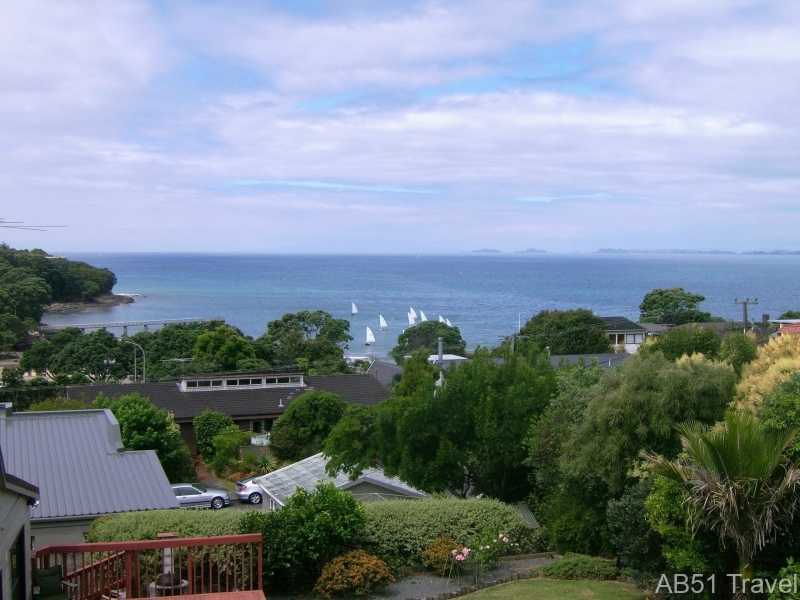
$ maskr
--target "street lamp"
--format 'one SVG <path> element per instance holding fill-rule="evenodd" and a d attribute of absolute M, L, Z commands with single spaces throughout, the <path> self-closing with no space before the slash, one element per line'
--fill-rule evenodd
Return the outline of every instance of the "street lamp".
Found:
<path fill-rule="evenodd" d="M 143 358 L 143 370 L 142 383 L 146 382 L 146 357 L 144 349 L 138 344 L 132 341 L 125 339 L 120 339 L 120 341 L 131 344 L 135 347 L 134 352 L 134 382 L 136 379 L 136 348 L 141 350 Z"/>

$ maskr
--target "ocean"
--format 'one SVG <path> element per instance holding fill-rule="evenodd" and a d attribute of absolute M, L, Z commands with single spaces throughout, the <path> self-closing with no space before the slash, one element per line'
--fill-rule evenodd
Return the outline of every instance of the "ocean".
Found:
<path fill-rule="evenodd" d="M 168 319 L 220 317 L 253 338 L 265 333 L 267 322 L 301 310 L 323 310 L 350 321 L 353 338 L 346 355 L 385 357 L 408 322 L 406 315 L 411 307 L 436 321 L 440 314 L 460 329 L 469 350 L 479 346 L 494 346 L 541 309 L 589 308 L 601 316 L 624 316 L 636 321 L 643 295 L 655 288 L 681 287 L 707 297 L 699 308 L 725 318 L 741 320 L 742 310 L 733 302 L 737 298 L 758 299 L 758 306 L 749 306 L 749 316 L 759 321 L 763 313 L 775 318 L 788 309 L 800 310 L 800 256 L 760 255 L 622 255 L 481 254 L 398 256 L 64 253 L 67 258 L 111 269 L 119 279 L 114 293 L 139 294 L 134 303 L 102 309 L 88 309 L 68 314 L 45 314 L 42 321 L 50 325 Z M 367 326 L 373 330 L 376 340 L 371 346 L 364 346 Z M 389 327 L 379 331 L 379 315 L 383 315 Z M 351 316 L 351 302 L 357 304 L 358 314 Z"/>

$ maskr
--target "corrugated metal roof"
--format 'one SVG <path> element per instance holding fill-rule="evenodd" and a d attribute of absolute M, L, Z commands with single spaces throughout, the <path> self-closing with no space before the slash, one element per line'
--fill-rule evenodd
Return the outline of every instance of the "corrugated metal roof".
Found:
<path fill-rule="evenodd" d="M 336 477 L 332 478 L 325 472 L 326 459 L 320 453 L 263 476 L 257 478 L 253 480 L 282 504 L 299 488 L 312 492 L 319 482 L 332 483 L 343 490 L 360 482 L 365 481 L 384 487 L 390 492 L 407 497 L 420 498 L 427 497 L 424 493 L 406 484 L 397 478 L 390 478 L 385 475 L 382 470 L 373 468 L 365 470 L 361 477 L 352 482 L 346 473 L 338 473 Z"/>
<path fill-rule="evenodd" d="M 0 443 L 4 450 L 7 471 L 39 487 L 41 496 L 39 506 L 30 513 L 33 519 L 50 519 L 89 516 L 140 510 L 178 508 L 178 503 L 154 451 L 123 451 L 118 423 L 109 410 L 98 410 L 10 413 L 0 409 Z"/>

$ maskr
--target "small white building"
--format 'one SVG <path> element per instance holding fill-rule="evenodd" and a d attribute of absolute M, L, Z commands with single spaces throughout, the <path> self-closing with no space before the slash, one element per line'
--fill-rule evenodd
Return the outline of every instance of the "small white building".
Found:
<path fill-rule="evenodd" d="M 610 317 L 600 317 L 606 322 L 605 331 L 615 351 L 619 352 L 623 351 L 629 354 L 635 353 L 643 343 L 648 332 L 645 327 L 626 318 L 621 316 L 614 316 Z"/>

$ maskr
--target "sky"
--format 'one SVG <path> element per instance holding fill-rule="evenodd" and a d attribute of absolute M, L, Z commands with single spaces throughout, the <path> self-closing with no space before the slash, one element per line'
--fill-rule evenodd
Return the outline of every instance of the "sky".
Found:
<path fill-rule="evenodd" d="M 333 253 L 446 253 L 488 248 L 511 252 L 534 248 L 555 252 L 590 252 L 600 248 L 753 250 L 800 249 L 797 222 L 800 211 L 800 2 L 694 0 L 360 1 L 73 1 L 3 0 L 0 9 L 0 219 L 63 227 L 42 232 L 3 228 L 0 238 L 13 247 L 53 251 Z"/>

